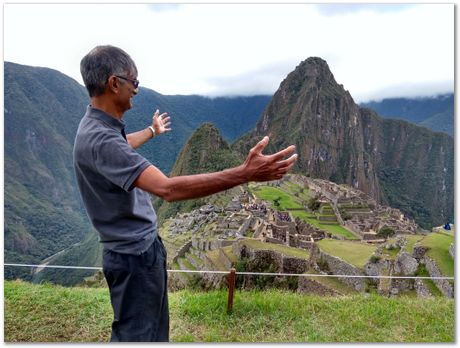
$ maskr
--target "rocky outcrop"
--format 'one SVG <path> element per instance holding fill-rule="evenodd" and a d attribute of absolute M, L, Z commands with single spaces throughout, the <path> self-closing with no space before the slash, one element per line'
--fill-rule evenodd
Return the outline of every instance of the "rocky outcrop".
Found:
<path fill-rule="evenodd" d="M 406 276 L 412 275 L 416 272 L 418 267 L 418 263 L 416 259 L 406 252 L 400 252 L 397 257 L 394 264 L 394 269 L 395 273 L 400 274 Z"/>
<path fill-rule="evenodd" d="M 422 279 L 416 279 L 414 283 L 414 287 L 416 291 L 417 295 L 417 297 L 425 298 L 426 297 L 431 297 L 432 295 L 430 291 Z"/>
<path fill-rule="evenodd" d="M 420 261 L 425 255 L 429 248 L 424 246 L 419 245 L 415 244 L 413 248 L 413 252 L 412 256 L 418 261 L 420 262 Z"/>

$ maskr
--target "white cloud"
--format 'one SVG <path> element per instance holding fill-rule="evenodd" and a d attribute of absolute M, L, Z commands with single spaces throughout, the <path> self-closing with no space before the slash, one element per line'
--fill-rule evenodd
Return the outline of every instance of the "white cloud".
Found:
<path fill-rule="evenodd" d="M 5 4 L 4 9 L 4 60 L 36 66 L 45 66 L 57 69 L 81 82 L 79 71 L 79 61 L 90 49 L 99 44 L 113 44 L 126 50 L 138 64 L 140 84 L 164 94 L 239 95 L 243 94 L 274 93 L 282 80 L 301 61 L 311 56 L 319 56 L 327 61 L 337 81 L 350 91 L 356 101 L 364 101 L 394 91 L 394 97 L 418 90 L 435 94 L 454 83 L 454 6 L 446 4 L 400 5 L 329 5 L 325 7 L 312 4 L 186 4 L 178 5 L 108 4 Z"/>

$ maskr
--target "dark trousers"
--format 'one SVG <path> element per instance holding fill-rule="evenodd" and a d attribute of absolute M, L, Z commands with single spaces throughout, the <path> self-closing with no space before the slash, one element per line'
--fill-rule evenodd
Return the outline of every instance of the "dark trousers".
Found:
<path fill-rule="evenodd" d="M 130 255 L 118 253 L 104 249 L 103 260 L 103 271 L 109 287 L 111 302 L 114 314 L 111 339 L 112 342 L 169 342 L 169 317 L 167 291 L 166 250 L 159 236 L 152 244 L 148 250 L 139 255 Z"/>

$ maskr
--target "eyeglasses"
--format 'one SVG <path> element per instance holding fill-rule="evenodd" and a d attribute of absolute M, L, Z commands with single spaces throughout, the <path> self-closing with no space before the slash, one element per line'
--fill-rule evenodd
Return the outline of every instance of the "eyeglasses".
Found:
<path fill-rule="evenodd" d="M 124 80 L 130 81 L 133 85 L 135 89 L 137 89 L 139 85 L 139 80 L 135 79 L 136 80 L 130 79 L 128 78 L 123 76 L 115 75 L 115 76 Z"/>

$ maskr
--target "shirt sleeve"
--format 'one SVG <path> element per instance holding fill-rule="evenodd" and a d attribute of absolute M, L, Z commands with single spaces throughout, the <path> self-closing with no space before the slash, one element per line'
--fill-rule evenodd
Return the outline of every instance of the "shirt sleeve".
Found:
<path fill-rule="evenodd" d="M 124 190 L 128 192 L 134 188 L 133 184 L 138 177 L 151 163 L 133 149 L 121 135 L 115 132 L 107 132 L 95 148 L 93 153 L 96 170 L 102 175 L 114 184 L 120 187 Z"/>

